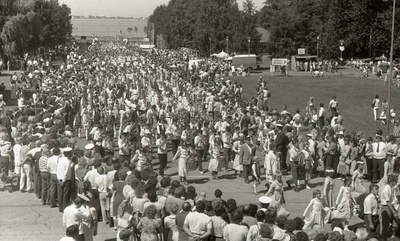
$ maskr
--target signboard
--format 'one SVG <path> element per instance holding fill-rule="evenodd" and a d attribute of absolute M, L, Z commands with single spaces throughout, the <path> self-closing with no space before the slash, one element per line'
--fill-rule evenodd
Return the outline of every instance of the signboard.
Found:
<path fill-rule="evenodd" d="M 346 48 L 342 45 L 339 46 L 340 51 L 342 51 L 342 53 L 345 49 Z"/>
<path fill-rule="evenodd" d="M 272 61 L 272 65 L 282 66 L 286 66 L 288 62 L 288 60 L 286 59 L 277 59 L 273 58 Z"/>
<path fill-rule="evenodd" d="M 304 48 L 298 48 L 298 55 L 305 55 L 306 53 L 306 49 Z"/>

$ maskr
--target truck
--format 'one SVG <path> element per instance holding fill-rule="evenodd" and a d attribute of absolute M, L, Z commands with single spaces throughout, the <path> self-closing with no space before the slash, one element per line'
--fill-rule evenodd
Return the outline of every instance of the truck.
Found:
<path fill-rule="evenodd" d="M 250 71 L 258 69 L 257 58 L 258 57 L 254 54 L 246 54 L 242 55 L 236 55 L 232 57 L 232 64 L 235 68 L 239 68 L 243 67 L 245 69 L 249 69 Z"/>

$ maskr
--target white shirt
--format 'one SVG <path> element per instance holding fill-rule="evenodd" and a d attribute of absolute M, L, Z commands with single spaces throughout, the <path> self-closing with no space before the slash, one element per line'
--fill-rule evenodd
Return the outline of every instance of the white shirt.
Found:
<path fill-rule="evenodd" d="M 157 139 L 156 141 L 157 151 L 158 154 L 166 154 L 167 152 L 167 146 L 166 141 L 165 139 L 163 144 L 161 139 Z"/>
<path fill-rule="evenodd" d="M 197 235 L 201 235 L 207 232 L 207 229 L 212 229 L 212 221 L 210 217 L 203 213 L 194 212 L 190 212 L 186 217 L 184 223 L 186 225 L 188 225 L 189 229 L 192 233 Z"/>
<path fill-rule="evenodd" d="M 71 171 L 70 162 L 68 158 L 64 157 L 60 157 L 59 159 L 58 157 L 57 172 L 57 179 L 60 180 L 64 181 L 65 180 L 70 180 L 71 176 Z"/>
<path fill-rule="evenodd" d="M 371 193 L 365 198 L 364 203 L 364 214 L 377 215 L 378 215 L 378 205 L 377 198 Z"/>
<path fill-rule="evenodd" d="M 93 169 L 93 170 L 88 171 L 85 176 L 84 179 L 84 181 L 90 181 L 92 188 L 93 189 L 97 189 L 96 183 L 96 179 L 101 175 L 97 172 L 97 169 Z"/>
<path fill-rule="evenodd" d="M 75 204 L 71 204 L 73 205 L 68 206 L 64 209 L 63 216 L 63 226 L 68 227 L 69 227 L 76 224 L 80 226 L 81 226 L 81 224 L 83 216 L 82 212 L 77 208 Z"/>
<path fill-rule="evenodd" d="M 105 174 L 100 175 L 100 174 L 96 177 L 95 181 L 95 185 L 96 185 L 99 192 L 106 192 L 108 187 L 107 175 Z"/>
<path fill-rule="evenodd" d="M 384 206 L 389 204 L 393 201 L 392 188 L 391 189 L 390 185 L 386 185 L 383 189 L 381 195 L 381 205 L 385 205 Z"/>
<path fill-rule="evenodd" d="M 47 162 L 47 169 L 49 170 L 50 174 L 57 174 L 57 170 L 58 162 L 57 164 L 59 156 L 56 156 L 54 155 L 50 157 Z"/>
<path fill-rule="evenodd" d="M 20 150 L 22 146 L 19 144 L 15 144 L 13 148 L 14 157 L 15 163 L 19 163 L 21 162 L 20 157 Z"/>
<path fill-rule="evenodd" d="M 387 152 L 387 148 L 386 143 L 385 143 L 381 141 L 379 142 L 375 142 L 372 144 L 373 156 L 376 159 L 385 159 L 386 157 Z"/>
<path fill-rule="evenodd" d="M 76 241 L 74 238 L 70 237 L 66 237 L 68 236 L 61 238 L 60 241 Z"/>

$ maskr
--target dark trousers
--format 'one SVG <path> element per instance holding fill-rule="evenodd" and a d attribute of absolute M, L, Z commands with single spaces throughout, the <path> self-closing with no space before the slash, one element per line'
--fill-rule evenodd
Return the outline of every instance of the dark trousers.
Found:
<path fill-rule="evenodd" d="M 120 163 L 124 163 L 122 162 L 126 161 L 130 162 L 131 158 L 130 159 L 130 155 L 123 155 L 119 154 L 119 158 L 118 156 Z"/>
<path fill-rule="evenodd" d="M 386 240 L 392 236 L 392 233 L 390 229 L 390 224 L 391 224 L 393 220 L 393 216 L 388 206 L 382 206 L 382 210 L 381 214 L 382 218 L 382 230 L 383 240 Z"/>
<path fill-rule="evenodd" d="M 91 194 L 92 192 L 93 199 L 92 199 L 94 207 L 97 213 L 98 220 L 102 220 L 102 215 L 100 203 L 100 199 L 98 190 L 97 188 L 95 189 L 91 189 Z"/>
<path fill-rule="evenodd" d="M 173 139 L 172 142 L 172 153 L 174 157 L 176 153 L 177 152 L 180 142 L 180 140 L 178 139 Z"/>
<path fill-rule="evenodd" d="M 321 130 L 323 128 L 325 121 L 325 120 L 324 116 L 322 116 L 318 118 L 318 124 Z"/>
<path fill-rule="evenodd" d="M 326 156 L 325 169 L 329 168 L 333 168 L 334 156 L 330 155 L 328 155 Z"/>
<path fill-rule="evenodd" d="M 372 230 L 370 227 L 370 225 L 369 220 L 367 215 L 364 215 L 364 219 L 367 231 L 369 232 L 367 233 L 375 232 L 379 232 L 380 230 L 380 224 L 379 215 L 372 215 L 371 220 L 372 220 L 373 228 Z"/>
<path fill-rule="evenodd" d="M 63 188 L 60 181 L 58 179 L 57 181 L 57 196 L 59 211 L 62 212 L 63 212 L 64 208 L 63 203 Z"/>
<path fill-rule="evenodd" d="M 71 204 L 71 180 L 65 180 L 63 185 L 62 186 L 62 200 L 63 198 L 62 205 L 62 210 L 66 209 L 65 208 Z"/>
<path fill-rule="evenodd" d="M 4 172 L 6 176 L 9 176 L 9 174 L 10 160 L 8 156 L 1 156 L 0 159 L 0 169 L 4 169 Z"/>
<path fill-rule="evenodd" d="M 49 192 L 50 199 L 50 203 L 51 207 L 54 207 L 56 204 L 57 195 L 57 191 L 59 184 L 58 185 L 59 181 L 58 182 L 57 178 L 56 174 L 50 174 L 50 194 Z"/>
<path fill-rule="evenodd" d="M 223 152 L 225 159 L 224 157 L 225 162 L 221 165 L 219 165 L 225 168 L 228 169 L 228 165 L 229 163 L 232 159 L 232 149 L 230 148 L 223 148 Z"/>
<path fill-rule="evenodd" d="M 248 180 L 248 178 L 251 174 L 251 164 L 243 164 L 243 176 L 245 181 L 247 182 Z"/>
<path fill-rule="evenodd" d="M 50 173 L 48 172 L 42 172 L 40 173 L 41 181 L 41 192 L 42 190 L 41 196 L 42 204 L 44 204 L 48 203 L 49 199 L 50 181 Z"/>
<path fill-rule="evenodd" d="M 374 157 L 373 162 L 373 178 L 372 182 L 377 182 L 378 178 L 380 179 L 381 178 L 384 176 L 384 165 L 385 159 L 375 159 Z M 379 178 L 378 175 L 378 169 L 379 171 Z"/>
<path fill-rule="evenodd" d="M 299 166 L 297 162 L 291 161 L 290 164 L 291 170 L 290 170 L 292 175 L 292 179 L 291 181 L 295 184 L 296 188 L 298 186 L 299 170 Z"/>
<path fill-rule="evenodd" d="M 34 167 L 33 166 L 34 173 L 33 171 L 34 188 L 34 192 L 36 195 L 36 197 L 40 199 L 41 197 L 42 192 L 41 189 L 41 181 L 40 172 Z"/>
<path fill-rule="evenodd" d="M 163 154 L 160 154 L 159 152 L 158 157 L 160 166 L 159 169 L 159 175 L 163 177 L 164 176 L 164 172 L 165 168 L 167 165 L 167 153 Z"/>
<path fill-rule="evenodd" d="M 204 154 L 204 150 L 196 150 L 197 158 L 197 167 L 199 171 L 202 171 L 203 170 L 202 165 L 203 158 Z"/>
<path fill-rule="evenodd" d="M 373 177 L 373 159 L 371 158 L 366 158 L 367 172 L 367 179 L 370 181 L 372 181 Z"/>

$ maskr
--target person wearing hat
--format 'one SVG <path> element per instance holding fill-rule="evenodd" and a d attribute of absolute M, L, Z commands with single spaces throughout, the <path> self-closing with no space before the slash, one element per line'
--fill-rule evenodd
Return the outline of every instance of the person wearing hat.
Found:
<path fill-rule="evenodd" d="M 74 199 L 72 204 L 68 205 L 64 210 L 63 215 L 63 226 L 68 228 L 69 227 L 73 225 L 78 225 L 79 227 L 79 234 L 77 238 L 75 239 L 78 241 L 84 241 L 84 239 L 83 221 L 89 218 L 89 215 L 84 213 L 80 210 L 85 201 L 89 201 L 89 199 L 85 196 L 81 194 L 77 194 L 79 195 Z"/>
<path fill-rule="evenodd" d="M 265 212 L 268 208 L 271 202 L 272 201 L 270 197 L 266 196 L 263 196 L 258 199 L 258 200 L 260 204 L 260 209 L 258 209 Z"/>
<path fill-rule="evenodd" d="M 62 155 L 58 158 L 57 171 L 57 178 L 59 182 L 61 189 L 58 195 L 59 209 L 60 212 L 64 212 L 63 211 L 68 205 L 70 205 L 71 189 L 71 182 L 72 172 L 71 170 L 72 168 L 70 159 L 68 158 L 71 153 L 72 155 L 72 148 L 68 147 L 62 149 L 63 155 Z"/>
<path fill-rule="evenodd" d="M 384 164 L 386 160 L 387 156 L 387 146 L 385 142 L 383 142 L 382 137 L 380 132 L 376 132 L 378 133 L 375 136 L 375 141 L 372 145 L 372 149 L 373 155 L 372 153 L 373 159 L 373 177 L 372 182 L 376 183 L 377 181 L 385 176 L 384 168 Z"/>

